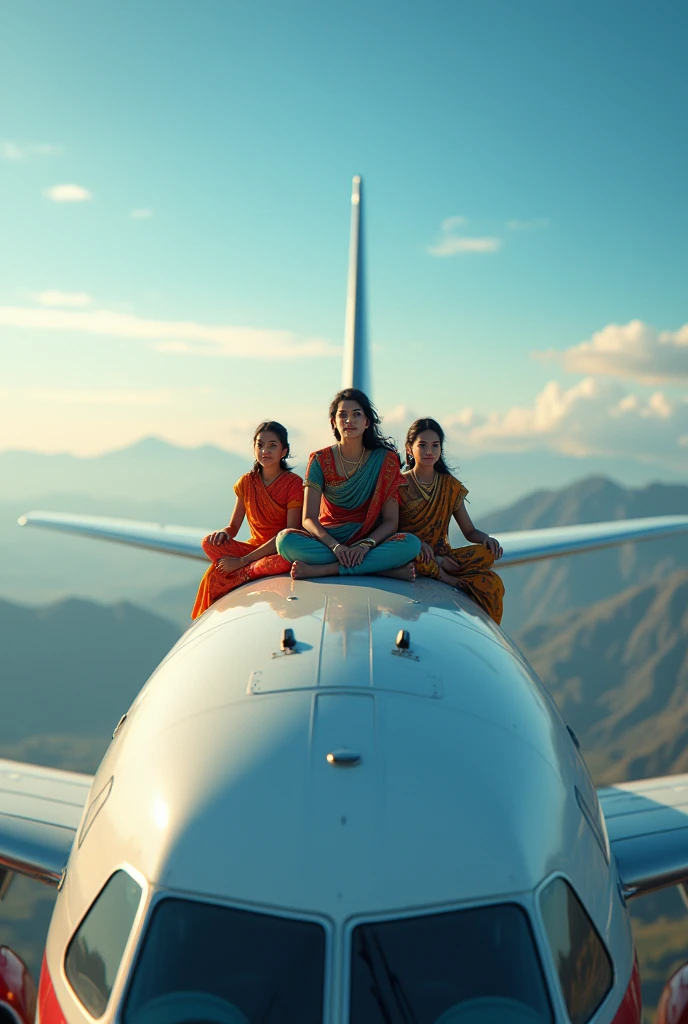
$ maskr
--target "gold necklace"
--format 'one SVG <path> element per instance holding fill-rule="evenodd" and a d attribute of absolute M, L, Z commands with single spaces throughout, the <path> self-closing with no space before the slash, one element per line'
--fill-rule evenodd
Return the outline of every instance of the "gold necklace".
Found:
<path fill-rule="evenodd" d="M 423 483 L 418 477 L 414 468 L 412 471 L 414 478 L 422 495 L 428 500 L 432 497 L 434 491 L 437 485 L 438 475 L 435 471 L 432 483 L 428 485 Z"/>
<path fill-rule="evenodd" d="M 358 470 L 363 460 L 366 450 L 364 447 L 357 462 L 354 463 L 354 460 L 348 460 L 344 458 L 341 448 L 341 444 L 337 444 L 344 474 L 346 479 L 350 479 Z M 344 463 L 350 465 L 354 465 L 354 470 L 350 473 L 348 472 Z"/>

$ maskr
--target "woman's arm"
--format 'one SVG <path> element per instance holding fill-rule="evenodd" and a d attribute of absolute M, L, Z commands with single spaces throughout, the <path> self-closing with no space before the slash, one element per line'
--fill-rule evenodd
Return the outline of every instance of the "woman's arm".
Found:
<path fill-rule="evenodd" d="M 315 538 L 330 548 L 339 562 L 346 566 L 357 563 L 351 563 L 350 558 L 351 551 L 347 545 L 336 541 L 322 526 L 319 519 L 319 515 L 321 499 L 321 492 L 317 487 L 309 486 L 306 481 L 304 493 L 303 520 L 303 528 Z"/>
<path fill-rule="evenodd" d="M 277 553 L 276 544 L 276 536 L 259 547 L 254 549 L 249 553 L 237 559 L 238 567 L 244 566 L 250 563 Z M 296 508 L 287 510 L 287 529 L 299 529 L 301 525 L 302 511 L 300 508 Z"/>
<path fill-rule="evenodd" d="M 303 520 L 303 528 L 314 537 L 331 548 L 335 546 L 337 542 L 321 525 L 319 519 L 319 514 L 321 499 L 321 492 L 318 488 L 310 486 L 306 483 L 304 493 Z"/>
<path fill-rule="evenodd" d="M 226 556 L 220 559 L 217 564 L 222 572 L 229 573 L 234 571 L 262 558 L 276 554 L 276 536 L 259 547 L 240 557 Z M 296 529 L 301 526 L 301 508 L 287 510 L 287 528 Z"/>
<path fill-rule="evenodd" d="M 397 532 L 399 517 L 399 506 L 396 498 L 389 498 L 382 507 L 382 519 L 380 523 L 364 540 L 370 539 L 375 541 L 377 545 L 390 537 Z M 353 559 L 347 564 L 356 565 L 361 563 L 370 549 L 370 546 L 358 541 L 349 549 Z"/>
<path fill-rule="evenodd" d="M 206 539 L 210 544 L 216 546 L 234 538 L 239 531 L 245 517 L 245 506 L 243 500 L 237 497 L 230 521 L 229 525 L 222 530 L 209 535 Z"/>
<path fill-rule="evenodd" d="M 503 555 L 503 549 L 497 540 L 475 527 L 465 507 L 465 503 L 462 500 L 459 509 L 454 513 L 454 517 L 460 528 L 464 536 L 469 542 L 477 544 L 483 544 L 494 556 L 496 561 Z"/>
<path fill-rule="evenodd" d="M 399 506 L 396 498 L 390 498 L 384 504 L 382 508 L 382 521 L 368 536 L 378 544 L 387 539 L 397 532 L 399 520 Z"/>

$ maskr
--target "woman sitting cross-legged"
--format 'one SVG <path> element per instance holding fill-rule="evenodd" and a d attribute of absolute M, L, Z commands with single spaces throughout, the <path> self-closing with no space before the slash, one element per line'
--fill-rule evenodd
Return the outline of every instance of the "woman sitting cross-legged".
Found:
<path fill-rule="evenodd" d="M 364 393 L 356 389 L 345 389 L 336 395 L 328 412 L 337 444 L 311 454 L 306 472 L 303 523 L 305 531 L 284 530 L 277 536 L 277 551 L 292 564 L 291 576 L 296 579 L 342 574 L 381 574 L 407 580 L 415 579 L 413 560 L 420 553 L 420 542 L 414 535 L 397 533 L 399 512 L 398 491 L 403 482 L 398 456 L 392 443 L 381 435 L 378 414 Z"/>
<path fill-rule="evenodd" d="M 229 525 L 205 538 L 202 543 L 203 551 L 213 563 L 201 581 L 191 618 L 195 619 L 220 597 L 248 581 L 262 577 L 289 573 L 290 564 L 277 554 L 275 537 L 282 528 L 300 524 L 303 499 L 302 478 L 288 468 L 289 445 L 286 428 L 276 421 L 267 421 L 260 424 L 254 434 L 254 468 L 235 483 L 236 504 Z M 252 535 L 248 542 L 239 542 L 234 539 L 246 516 Z"/>
<path fill-rule="evenodd" d="M 469 491 L 448 470 L 443 457 L 444 432 L 435 419 L 425 418 L 414 422 L 409 429 L 405 447 L 408 470 L 403 473 L 409 485 L 400 491 L 400 523 L 402 528 L 414 532 L 422 542 L 422 551 L 415 564 L 419 575 L 435 578 L 466 592 L 499 624 L 502 616 L 504 587 L 500 578 L 490 567 L 502 556 L 502 549 L 498 541 L 474 527 L 463 500 Z M 452 515 L 471 545 L 452 549 L 448 540 L 448 529 Z"/>

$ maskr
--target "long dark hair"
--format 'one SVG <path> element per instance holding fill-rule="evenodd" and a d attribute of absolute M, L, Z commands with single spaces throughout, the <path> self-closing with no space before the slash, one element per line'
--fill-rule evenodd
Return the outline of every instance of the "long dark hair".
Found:
<path fill-rule="evenodd" d="M 405 444 L 405 457 L 406 463 L 409 468 L 413 468 L 415 460 L 410 450 L 414 442 L 422 432 L 429 430 L 435 432 L 439 437 L 441 448 L 440 457 L 434 465 L 435 472 L 443 474 L 452 475 L 444 460 L 444 448 L 445 434 L 438 422 L 432 418 L 426 417 L 417 420 L 412 423 L 407 433 Z"/>
<path fill-rule="evenodd" d="M 282 457 L 279 464 L 281 469 L 285 471 L 290 469 L 286 460 L 290 457 L 290 447 L 286 428 L 280 423 L 276 421 L 263 421 L 256 429 L 253 436 L 253 441 L 254 447 L 257 437 L 264 432 L 271 432 L 275 434 L 280 442 L 282 447 L 286 449 L 286 455 Z M 252 468 L 252 472 L 262 473 L 262 467 L 256 459 Z"/>
<path fill-rule="evenodd" d="M 398 454 L 396 446 L 391 438 L 384 436 L 380 429 L 381 420 L 373 404 L 363 392 L 354 388 L 347 388 L 338 392 L 333 399 L 329 408 L 329 416 L 334 435 L 337 441 L 341 441 L 341 435 L 336 426 L 336 414 L 341 401 L 355 401 L 360 405 L 369 424 L 365 430 L 362 438 L 364 449 L 384 449 Z"/>

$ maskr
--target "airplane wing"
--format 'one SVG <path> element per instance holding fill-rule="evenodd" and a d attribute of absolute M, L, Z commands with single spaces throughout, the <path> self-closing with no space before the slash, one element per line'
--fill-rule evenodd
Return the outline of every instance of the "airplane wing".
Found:
<path fill-rule="evenodd" d="M 601 788 L 598 793 L 607 827 L 611 848 L 616 859 L 626 898 L 643 895 L 658 889 L 688 882 L 688 773 Z"/>
<path fill-rule="evenodd" d="M 577 554 L 612 546 L 670 536 L 688 531 L 688 515 L 643 518 L 515 532 L 497 533 L 505 552 L 496 567 L 500 570 L 510 565 L 519 565 L 543 559 Z"/>
<path fill-rule="evenodd" d="M 22 516 L 18 521 L 21 526 L 36 526 L 97 539 L 117 542 L 141 548 L 207 561 L 207 557 L 202 550 L 200 541 L 213 530 L 164 525 L 153 523 L 86 515 L 77 515 L 39 511 L 34 511 Z"/>
<path fill-rule="evenodd" d="M 543 559 L 581 553 L 611 546 L 669 536 L 688 531 L 688 515 L 645 518 L 526 531 L 499 533 L 499 538 L 505 553 L 498 564 L 499 569 Z M 21 526 L 36 526 L 207 561 L 200 542 L 211 530 L 81 515 L 35 511 L 22 516 L 19 520 Z"/>
<path fill-rule="evenodd" d="M 23 874 L 51 885 L 58 884 L 67 861 L 92 783 L 92 776 L 5 760 L 0 760 L 0 891 L 6 891 L 8 872 Z"/>

